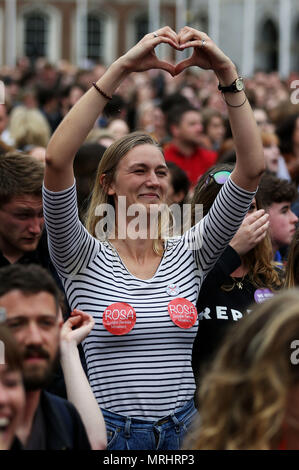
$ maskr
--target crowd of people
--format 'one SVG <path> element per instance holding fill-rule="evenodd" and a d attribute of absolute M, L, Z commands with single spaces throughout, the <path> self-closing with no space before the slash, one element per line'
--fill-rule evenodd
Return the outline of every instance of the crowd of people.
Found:
<path fill-rule="evenodd" d="M 99 64 L 90 70 L 79 70 L 64 61 L 55 66 L 40 58 L 33 65 L 26 57 L 18 61 L 16 68 L 1 67 L 0 76 L 5 85 L 5 103 L 0 105 L 0 307 L 4 313 L 0 328 L 0 345 L 5 344 L 5 363 L 0 363 L 0 449 L 94 449 L 125 450 L 226 449 L 299 449 L 298 385 L 299 377 L 295 347 L 299 347 L 298 259 L 299 107 L 291 102 L 290 81 L 282 81 L 276 73 L 256 72 L 252 78 L 242 80 L 234 64 L 207 34 L 187 26 L 177 33 L 167 26 L 149 34 L 107 68 Z M 164 43 L 175 50 L 191 49 L 190 56 L 177 64 L 160 59 L 154 49 Z"/>

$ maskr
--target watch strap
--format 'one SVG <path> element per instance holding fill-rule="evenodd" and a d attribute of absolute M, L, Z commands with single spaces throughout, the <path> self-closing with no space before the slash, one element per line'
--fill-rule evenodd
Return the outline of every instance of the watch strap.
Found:
<path fill-rule="evenodd" d="M 233 81 L 229 86 L 224 86 L 220 85 L 220 82 L 218 85 L 218 89 L 223 93 L 227 92 L 231 92 L 235 93 L 244 89 L 244 85 L 241 90 L 238 90 L 236 86 L 236 82 L 239 80 L 242 80 L 243 83 L 243 79 L 240 77 L 239 77 Z"/>

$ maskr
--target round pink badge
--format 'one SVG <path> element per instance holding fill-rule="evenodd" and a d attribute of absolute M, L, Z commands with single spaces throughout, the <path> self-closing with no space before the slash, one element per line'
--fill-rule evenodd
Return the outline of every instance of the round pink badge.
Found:
<path fill-rule="evenodd" d="M 106 308 L 103 314 L 103 326 L 111 333 L 115 335 L 122 335 L 126 334 L 132 330 L 136 322 L 136 313 L 133 307 L 126 303 L 118 302 L 120 303 L 114 303 Z"/>
<path fill-rule="evenodd" d="M 196 323 L 197 317 L 197 311 L 195 306 L 189 300 L 182 298 L 176 298 L 168 303 L 168 311 L 170 316 L 172 320 L 178 327 L 186 329 L 190 328 Z"/>

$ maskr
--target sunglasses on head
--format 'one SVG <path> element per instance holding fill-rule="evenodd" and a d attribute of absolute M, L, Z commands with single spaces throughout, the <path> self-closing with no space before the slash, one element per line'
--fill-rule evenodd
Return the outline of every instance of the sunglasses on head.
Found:
<path fill-rule="evenodd" d="M 223 171 L 218 171 L 214 173 L 210 173 L 207 178 L 205 184 L 206 182 L 206 185 L 210 183 L 211 179 L 213 179 L 217 184 L 222 185 L 227 181 L 231 173 L 230 171 L 222 170 Z"/>

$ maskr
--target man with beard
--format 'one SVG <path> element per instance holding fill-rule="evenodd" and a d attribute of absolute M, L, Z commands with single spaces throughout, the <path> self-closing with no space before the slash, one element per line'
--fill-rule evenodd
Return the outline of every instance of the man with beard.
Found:
<path fill-rule="evenodd" d="M 203 141 L 203 126 L 200 112 L 191 105 L 185 104 L 178 106 L 173 106 L 167 114 L 167 123 L 168 131 L 172 138 L 171 142 L 166 144 L 164 150 L 165 161 L 172 161 L 185 171 L 193 187 L 195 186 L 200 176 L 216 163 L 217 153 L 208 149 L 204 148 Z"/>
<path fill-rule="evenodd" d="M 55 283 L 45 270 L 36 265 L 24 266 L 18 264 L 0 269 L 0 306 L 6 310 L 6 322 L 13 334 L 20 348 L 23 359 L 23 366 L 24 382 L 26 393 L 26 405 L 23 419 L 17 434 L 25 449 L 34 450 L 90 449 L 90 444 L 80 417 L 74 406 L 66 400 L 43 391 L 50 381 L 59 357 L 60 326 L 59 305 L 59 292 Z"/>

